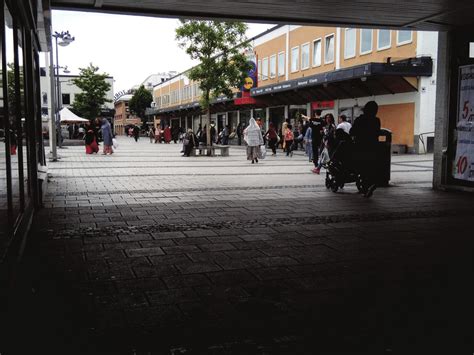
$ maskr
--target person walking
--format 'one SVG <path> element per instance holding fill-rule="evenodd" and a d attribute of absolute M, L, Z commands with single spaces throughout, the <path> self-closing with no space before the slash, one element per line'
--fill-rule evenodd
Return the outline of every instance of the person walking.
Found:
<path fill-rule="evenodd" d="M 305 150 L 306 154 L 308 157 L 309 162 L 312 162 L 313 158 L 312 139 L 312 129 L 309 125 L 306 127 L 303 141 L 304 141 Z"/>
<path fill-rule="evenodd" d="M 148 134 L 150 142 L 151 143 L 153 143 L 155 138 L 155 128 L 153 127 L 152 126 L 149 130 Z"/>
<path fill-rule="evenodd" d="M 245 128 L 243 132 L 244 140 L 247 144 L 247 160 L 251 160 L 252 164 L 258 163 L 258 157 L 260 154 L 260 147 L 263 143 L 263 138 L 260 127 L 257 124 L 254 118 L 250 118 L 249 125 Z"/>
<path fill-rule="evenodd" d="M 321 149 L 320 150 L 325 123 L 321 116 L 322 110 L 315 110 L 314 117 L 309 121 L 309 127 L 311 127 L 312 141 L 312 155 L 314 167 L 312 170 L 313 173 L 318 173 L 317 169 L 318 165 L 319 156 Z"/>
<path fill-rule="evenodd" d="M 135 142 L 138 142 L 139 136 L 140 131 L 138 126 L 136 124 L 133 128 L 133 136 L 135 140 Z"/>
<path fill-rule="evenodd" d="M 68 124 L 67 127 L 67 128 L 69 135 L 69 139 L 72 139 L 73 137 L 74 128 L 72 124 Z"/>
<path fill-rule="evenodd" d="M 198 143 L 198 141 L 191 128 L 189 128 L 188 131 L 183 140 L 184 149 L 183 156 L 189 157 L 191 153 L 191 151 L 195 148 Z"/>
<path fill-rule="evenodd" d="M 265 134 L 268 140 L 268 144 L 270 148 L 272 151 L 272 156 L 276 156 L 276 150 L 279 139 L 279 137 L 276 130 L 274 125 L 273 122 L 269 122 L 269 128 Z"/>
<path fill-rule="evenodd" d="M 222 144 L 224 145 L 228 145 L 229 143 L 230 129 L 230 125 L 226 125 L 223 130 L 222 137 Z"/>
<path fill-rule="evenodd" d="M 334 116 L 330 113 L 326 114 L 324 119 L 325 121 L 324 131 L 322 140 L 322 144 L 320 152 L 317 166 L 313 172 L 319 174 L 322 166 L 329 161 L 333 151 L 334 147 L 335 138 L 335 134 L 336 128 L 334 122 Z"/>
<path fill-rule="evenodd" d="M 238 138 L 238 145 L 240 146 L 242 143 L 242 123 L 239 123 L 236 129 L 236 133 Z"/>
<path fill-rule="evenodd" d="M 89 154 L 98 153 L 99 149 L 99 148 L 98 144 L 96 140 L 96 136 L 92 127 L 87 127 L 87 131 L 84 138 L 85 142 L 86 154 Z"/>
<path fill-rule="evenodd" d="M 103 142 L 104 146 L 103 151 L 103 155 L 109 154 L 113 154 L 113 148 L 112 150 L 113 140 L 111 126 L 107 119 L 103 118 L 102 121 L 101 129 Z"/>
<path fill-rule="evenodd" d="M 349 134 L 354 138 L 355 145 L 356 163 L 359 167 L 362 180 L 362 190 L 367 198 L 371 197 L 376 188 L 376 170 L 377 168 L 376 163 L 378 139 L 381 126 L 380 119 L 376 116 L 378 111 L 378 104 L 374 101 L 370 101 L 364 106 L 363 113 L 355 120 Z"/>
<path fill-rule="evenodd" d="M 292 125 L 287 125 L 283 134 L 284 135 L 286 156 L 288 157 L 288 156 L 292 157 L 293 155 L 293 150 L 292 152 L 294 139 L 294 134 L 292 130 Z"/>
<path fill-rule="evenodd" d="M 171 142 L 172 136 L 171 131 L 168 125 L 166 125 L 164 131 L 164 139 L 166 144 L 169 144 Z"/>
<path fill-rule="evenodd" d="M 336 128 L 337 129 L 343 129 L 345 133 L 350 134 L 350 130 L 352 127 L 351 123 L 347 122 L 347 117 L 344 115 L 340 115 L 338 118 L 338 124 Z"/>

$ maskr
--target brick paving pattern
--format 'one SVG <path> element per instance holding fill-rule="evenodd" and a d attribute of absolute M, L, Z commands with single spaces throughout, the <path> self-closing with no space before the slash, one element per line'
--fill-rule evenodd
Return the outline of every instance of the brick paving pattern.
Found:
<path fill-rule="evenodd" d="M 51 177 L 44 207 L 33 223 L 34 248 L 29 252 L 26 272 L 31 280 L 31 295 L 13 310 L 12 328 L 37 334 L 37 346 L 62 353 L 163 354 L 309 354 L 427 353 L 443 350 L 453 354 L 474 351 L 471 323 L 474 315 L 472 303 L 473 253 L 472 222 L 474 201 L 471 195 L 431 191 L 432 156 L 393 156 L 392 187 L 378 189 L 370 200 L 361 197 L 353 184 L 335 194 L 324 188 L 324 175 L 316 176 L 303 155 L 269 157 L 255 165 L 248 164 L 243 149 L 232 147 L 228 158 L 180 158 L 180 146 L 151 144 L 144 138 L 137 143 L 121 137 L 120 147 L 113 156 L 85 156 L 82 146 L 60 150 L 61 162 L 50 165 Z"/>

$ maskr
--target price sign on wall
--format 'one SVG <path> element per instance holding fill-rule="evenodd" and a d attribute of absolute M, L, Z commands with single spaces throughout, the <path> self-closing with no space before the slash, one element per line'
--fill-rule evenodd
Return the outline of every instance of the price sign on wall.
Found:
<path fill-rule="evenodd" d="M 458 118 L 456 127 L 457 133 L 457 143 L 455 160 L 453 166 L 453 174 L 454 178 L 474 182 L 474 65 L 460 67 L 460 79 L 458 109 Z"/>

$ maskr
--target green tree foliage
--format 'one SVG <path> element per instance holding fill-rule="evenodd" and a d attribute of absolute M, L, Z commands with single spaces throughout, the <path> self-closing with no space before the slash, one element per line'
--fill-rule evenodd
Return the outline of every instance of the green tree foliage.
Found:
<path fill-rule="evenodd" d="M 107 75 L 106 73 L 98 74 L 99 68 L 90 63 L 87 68 L 80 68 L 80 74 L 78 78 L 72 80 L 74 84 L 82 90 L 82 92 L 75 95 L 75 99 L 72 106 L 73 110 L 83 117 L 91 120 L 96 118 L 100 115 L 101 109 L 106 102 L 112 102 L 105 97 L 110 88 L 110 84 L 106 82 Z"/>
<path fill-rule="evenodd" d="M 130 111 L 141 119 L 143 124 L 145 124 L 146 120 L 145 114 L 146 108 L 149 108 L 153 99 L 152 95 L 142 84 L 136 92 L 135 92 L 130 100 L 129 105 Z"/>
<path fill-rule="evenodd" d="M 207 129 L 208 145 L 210 138 L 209 130 L 210 116 L 209 106 L 212 100 L 221 95 L 232 97 L 232 88 L 237 88 L 243 85 L 246 74 L 250 67 L 243 52 L 248 45 L 245 33 L 247 29 L 247 25 L 241 22 L 190 20 L 181 20 L 181 26 L 176 29 L 176 38 L 179 44 L 192 59 L 199 60 L 200 64 L 192 68 L 188 73 L 190 79 L 198 82 L 202 91 L 201 102 L 202 107 L 207 113 Z"/>

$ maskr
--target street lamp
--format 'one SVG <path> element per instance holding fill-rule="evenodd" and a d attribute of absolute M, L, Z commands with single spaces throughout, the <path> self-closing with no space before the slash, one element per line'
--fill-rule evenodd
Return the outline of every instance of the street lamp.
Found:
<path fill-rule="evenodd" d="M 68 45 L 76 39 L 70 35 L 69 31 L 63 32 L 65 31 L 59 32 L 55 31 L 55 33 L 51 36 L 55 38 L 56 58 L 56 67 L 55 65 L 56 73 L 56 81 L 57 99 L 55 113 L 56 128 L 57 132 L 58 142 L 59 147 L 62 147 L 62 142 L 60 121 L 59 112 L 62 107 L 61 88 L 59 78 L 59 71 L 60 65 L 59 67 L 58 50 L 58 44 L 61 46 L 64 47 Z M 53 152 L 53 161 L 55 155 Z M 58 38 L 60 41 L 58 43 Z"/>

